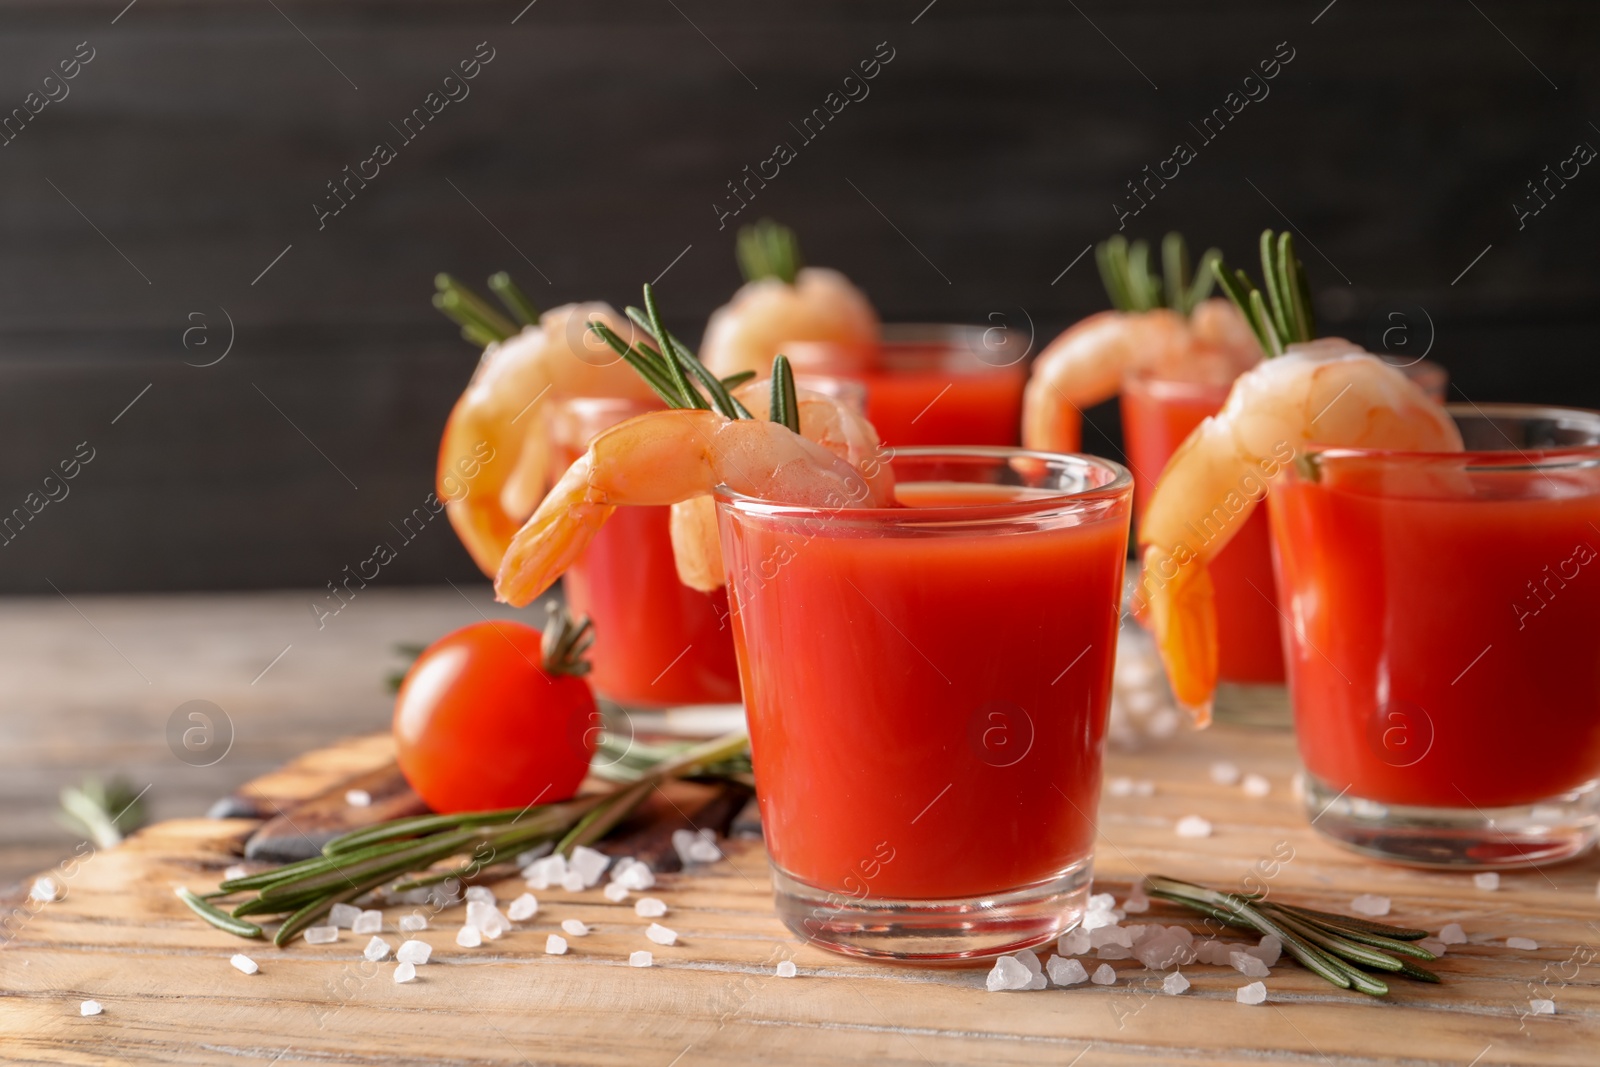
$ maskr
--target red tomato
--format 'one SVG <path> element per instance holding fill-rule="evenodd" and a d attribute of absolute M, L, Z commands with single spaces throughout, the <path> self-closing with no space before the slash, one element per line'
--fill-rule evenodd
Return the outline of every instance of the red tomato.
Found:
<path fill-rule="evenodd" d="M 582 782 L 592 757 L 599 719 L 593 692 L 582 677 L 546 671 L 543 664 L 540 632 L 518 622 L 500 621 L 472 624 L 444 637 L 425 650 L 407 674 L 398 693 L 393 724 L 399 767 L 414 790 L 438 813 L 514 807 L 570 799 Z"/>

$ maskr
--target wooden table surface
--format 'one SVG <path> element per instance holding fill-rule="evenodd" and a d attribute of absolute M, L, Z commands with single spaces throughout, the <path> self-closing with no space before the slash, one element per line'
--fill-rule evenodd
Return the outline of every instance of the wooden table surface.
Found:
<path fill-rule="evenodd" d="M 409 985 L 392 982 L 393 962 L 371 965 L 360 957 L 366 936 L 282 950 L 229 937 L 197 921 L 172 895 L 172 886 L 211 887 L 252 823 L 193 818 L 164 820 L 113 850 L 61 849 L 81 860 L 57 871 L 68 893 L 54 904 L 28 905 L 14 886 L 3 903 L 11 916 L 0 956 L 0 1060 L 21 1063 L 651 1064 L 744 1063 L 1011 1064 L 1593 1064 L 1600 1061 L 1600 864 L 1593 858 L 1503 877 L 1499 891 L 1478 890 L 1468 875 L 1433 874 L 1377 865 L 1325 844 L 1309 829 L 1291 794 L 1296 762 L 1288 734 L 1218 727 L 1139 752 L 1110 752 L 1107 774 L 1155 781 L 1154 797 L 1104 797 L 1096 861 L 1099 888 L 1122 895 L 1142 872 L 1229 886 L 1293 851 L 1270 882 L 1283 900 L 1342 911 L 1364 891 L 1393 898 L 1392 921 L 1434 929 L 1458 921 L 1470 937 L 1437 964 L 1443 986 L 1398 983 L 1385 1001 L 1333 989 L 1285 958 L 1267 979 L 1267 1005 L 1239 1005 L 1233 995 L 1248 980 L 1228 969 L 1196 965 L 1184 969 L 1194 987 L 1171 998 L 1136 960 L 1115 960 L 1116 985 L 987 994 L 982 970 L 893 967 L 850 960 L 804 945 L 774 919 L 764 855 L 758 843 L 732 842 L 725 861 L 693 874 L 664 875 L 655 891 L 672 909 L 661 921 L 680 932 L 674 947 L 652 945 L 629 904 L 611 905 L 598 892 L 540 891 L 541 912 L 498 941 L 470 950 L 453 944 L 461 909 L 446 910 L 420 936 L 434 945 L 433 959 Z M 377 735 L 311 754 L 258 787 L 288 802 L 386 761 L 388 741 Z M 1210 781 L 1209 766 L 1222 757 L 1271 779 L 1272 793 L 1260 799 Z M 329 696 L 303 691 L 303 677 L 250 714 L 301 717 Z M 543 955 L 545 937 L 569 917 L 594 927 L 565 957 Z M 1204 814 L 1215 826 L 1209 839 L 1178 838 L 1173 824 L 1187 814 Z M 456 620 L 428 619 L 418 600 L 402 622 L 431 633 Z M 260 974 L 244 976 L 227 963 L 238 950 L 258 960 Z M 1527 1015 L 1532 996 L 1555 999 L 1556 1015 Z M 654 951 L 650 970 L 626 966 L 630 951 Z M 798 978 L 777 979 L 773 967 L 785 958 L 798 964 Z M 524 890 L 515 878 L 495 887 L 503 903 Z M 105 1014 L 81 1018 L 78 1003 L 92 997 Z M 1537 941 L 1536 951 L 1505 947 L 1516 935 Z M 390 909 L 383 936 L 397 942 Z M 157 657 L 128 632 L 127 645 Z"/>

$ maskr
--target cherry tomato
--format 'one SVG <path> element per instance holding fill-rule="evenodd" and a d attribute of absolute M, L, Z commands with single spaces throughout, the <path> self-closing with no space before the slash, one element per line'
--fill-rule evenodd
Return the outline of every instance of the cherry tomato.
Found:
<path fill-rule="evenodd" d="M 587 771 L 593 752 L 599 718 L 595 699 L 585 678 L 545 669 L 539 631 L 514 621 L 476 623 L 451 633 L 426 649 L 408 672 L 398 693 L 393 723 L 399 767 L 412 787 L 436 813 L 503 808 L 564 800 L 575 794 Z"/>

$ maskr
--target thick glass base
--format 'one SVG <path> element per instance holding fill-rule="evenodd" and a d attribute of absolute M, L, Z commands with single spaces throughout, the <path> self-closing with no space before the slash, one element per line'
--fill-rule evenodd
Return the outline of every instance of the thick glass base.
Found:
<path fill-rule="evenodd" d="M 1304 807 L 1315 829 L 1326 837 L 1367 856 L 1403 865 L 1462 870 L 1491 870 L 1527 867 L 1576 857 L 1600 839 L 1600 782 L 1591 782 L 1577 790 L 1533 804 L 1489 809 L 1398 805 L 1361 798 L 1328 785 L 1307 772 L 1303 776 Z"/>
<path fill-rule="evenodd" d="M 1222 681 L 1217 684 L 1213 706 L 1213 714 L 1217 722 L 1260 728 L 1277 729 L 1293 729 L 1293 717 L 1286 686 L 1281 683 L 1239 683 Z"/>
<path fill-rule="evenodd" d="M 809 943 L 851 956 L 919 963 L 941 963 L 995 956 L 1043 944 L 1074 928 L 1082 918 L 1090 889 L 1092 865 L 1087 857 L 1051 880 L 987 896 L 967 899 L 899 900 L 867 896 L 859 899 L 809 886 L 772 865 L 777 912 L 786 925 Z"/>

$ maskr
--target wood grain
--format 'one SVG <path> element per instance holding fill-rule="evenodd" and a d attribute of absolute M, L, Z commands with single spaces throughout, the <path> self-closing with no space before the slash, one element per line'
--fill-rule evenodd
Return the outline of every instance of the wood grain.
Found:
<path fill-rule="evenodd" d="M 1600 1033 L 1596 860 L 1504 876 L 1499 892 L 1478 891 L 1467 876 L 1417 872 L 1370 863 L 1317 840 L 1290 794 L 1295 761 L 1289 735 L 1220 726 L 1143 753 L 1110 755 L 1107 773 L 1157 781 L 1155 797 L 1104 799 L 1098 887 L 1120 894 L 1145 871 L 1232 885 L 1287 845 L 1295 854 L 1271 883 L 1283 899 L 1341 911 L 1361 891 L 1391 896 L 1395 921 L 1431 928 L 1461 921 L 1471 938 L 1439 961 L 1442 987 L 1400 984 L 1384 1002 L 1337 991 L 1287 961 L 1274 968 L 1265 1007 L 1235 1004 L 1242 976 L 1214 967 L 1187 967 L 1192 990 L 1170 998 L 1136 961 L 1116 961 L 1117 985 L 1007 994 L 986 994 L 981 970 L 895 967 L 862 963 L 805 946 L 774 919 L 760 844 L 732 842 L 727 860 L 694 874 L 663 875 L 658 889 L 681 940 L 669 948 L 650 944 L 630 906 L 605 903 L 598 893 L 542 892 L 540 914 L 500 940 L 470 951 L 453 945 L 460 909 L 445 911 L 422 936 L 436 951 L 413 984 L 392 983 L 393 963 L 369 965 L 359 955 L 365 936 L 281 950 L 228 937 L 196 921 L 171 894 L 172 886 L 210 887 L 255 822 L 170 820 L 73 866 L 64 900 L 28 912 L 0 954 L 0 1028 L 7 1062 L 62 1064 L 659 1064 L 1086 1064 L 1593 1064 Z M 371 770 L 389 757 L 382 739 L 364 738 L 312 755 L 257 788 L 305 793 Z M 1206 769 L 1220 757 L 1269 776 L 1274 792 L 1261 800 L 1211 782 Z M 543 955 L 544 939 L 569 917 L 593 926 L 565 957 Z M 1210 839 L 1178 839 L 1173 822 L 1200 811 L 1216 824 Z M 1557 1000 L 1558 1014 L 1523 1018 L 1532 986 Z M 262 972 L 247 978 L 226 963 L 236 950 L 252 955 Z M 100 1017 L 80 1018 L 77 1003 L 92 996 L 106 1006 Z M 628 968 L 629 951 L 653 950 L 653 969 Z M 772 969 L 786 957 L 799 965 L 800 978 L 777 979 Z M 1507 936 L 1531 937 L 1539 950 L 1508 950 Z M 513 879 L 496 887 L 503 900 L 523 891 Z M 391 908 L 384 937 L 395 943 Z"/>

